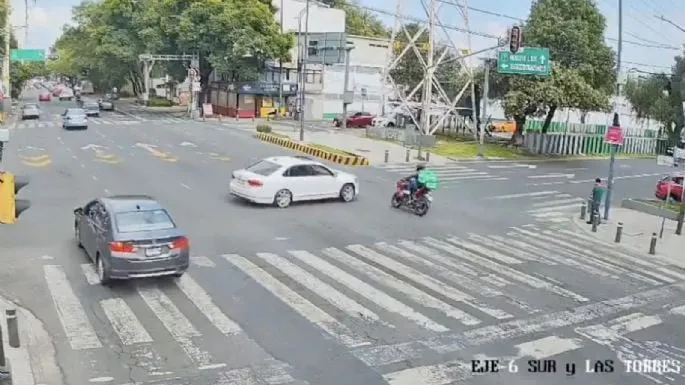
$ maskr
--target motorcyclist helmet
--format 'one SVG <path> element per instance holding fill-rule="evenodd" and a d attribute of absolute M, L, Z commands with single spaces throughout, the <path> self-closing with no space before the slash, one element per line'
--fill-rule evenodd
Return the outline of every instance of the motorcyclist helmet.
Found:
<path fill-rule="evenodd" d="M 418 164 L 416 167 L 416 171 L 419 172 L 425 170 L 425 165 L 421 164 Z"/>

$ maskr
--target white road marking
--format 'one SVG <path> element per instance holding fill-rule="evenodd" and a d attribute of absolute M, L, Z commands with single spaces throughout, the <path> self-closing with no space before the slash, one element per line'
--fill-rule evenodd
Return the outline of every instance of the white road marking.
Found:
<path fill-rule="evenodd" d="M 44 265 L 44 274 L 49 291 L 51 295 L 66 336 L 72 349 L 79 350 L 98 348 L 103 347 L 82 306 L 71 287 L 64 271 L 61 266 L 55 265 Z"/>
<path fill-rule="evenodd" d="M 180 183 L 181 186 L 186 189 L 191 190 L 191 187 L 188 185 L 184 183 Z"/>
<path fill-rule="evenodd" d="M 479 235 L 470 233 L 469 237 L 472 241 L 480 243 L 484 247 L 493 246 L 512 255 L 521 260 L 532 261 L 553 266 L 557 265 L 557 263 L 549 260 L 539 254 L 531 253 L 527 247 L 521 247 L 518 249 L 508 240 L 504 240 L 503 238 L 495 236 L 483 237 Z"/>
<path fill-rule="evenodd" d="M 289 251 L 289 253 L 310 266 L 349 288 L 361 296 L 390 312 L 398 314 L 414 322 L 420 326 L 433 331 L 442 332 L 450 330 L 444 326 L 437 323 L 385 293 L 377 289 L 329 263 L 305 251 Z M 330 255 L 332 249 L 325 249 L 323 253 Z"/>
<path fill-rule="evenodd" d="M 81 264 L 80 266 L 88 284 L 93 285 L 95 285 L 100 284 L 100 280 L 98 275 L 92 263 L 88 263 L 84 264 Z"/>
<path fill-rule="evenodd" d="M 248 260 L 238 255 L 224 255 L 223 257 L 230 263 L 239 269 L 267 290 L 310 322 L 318 326 L 329 335 L 347 347 L 355 347 L 369 345 L 370 343 L 360 338 L 353 335 L 343 324 L 279 281 L 262 269 Z"/>
<path fill-rule="evenodd" d="M 464 249 L 470 250 L 473 252 L 479 253 L 487 256 L 499 261 L 500 262 L 508 265 L 519 264 L 523 263 L 522 261 L 500 253 L 496 251 L 492 248 L 485 248 L 478 245 L 470 242 L 464 241 L 456 237 L 453 237 L 448 240 L 452 243 Z"/>
<path fill-rule="evenodd" d="M 187 274 L 176 280 L 176 284 L 207 319 L 225 335 L 232 335 L 242 333 L 240 326 L 225 315 L 213 301 L 209 294 L 194 280 Z"/>
<path fill-rule="evenodd" d="M 295 384 L 297 380 L 290 375 L 291 367 L 286 364 L 281 363 L 267 366 L 254 366 L 226 371 L 219 374 L 216 385 L 278 385 Z M 300 384 L 307 384 L 303 382 Z"/>
<path fill-rule="evenodd" d="M 432 260 L 437 263 L 445 265 L 456 270 L 472 276 L 498 287 L 503 287 L 512 283 L 494 274 L 489 274 L 486 272 L 478 271 L 470 265 L 466 263 L 460 263 L 452 258 L 445 257 L 429 247 L 424 246 L 411 241 L 399 240 L 398 244 L 407 249 L 417 253 L 424 257 Z"/>
<path fill-rule="evenodd" d="M 365 259 L 384 266 L 408 278 L 421 285 L 454 301 L 463 303 L 481 312 L 497 319 L 509 319 L 514 316 L 501 310 L 493 308 L 491 306 L 481 302 L 473 297 L 446 284 L 428 275 L 422 273 L 412 268 L 365 247 L 360 245 L 351 245 L 346 248 L 353 251 Z M 464 314 L 462 317 L 462 322 L 467 325 L 474 325 L 481 322 L 475 317 Z"/>
<path fill-rule="evenodd" d="M 314 275 L 285 259 L 275 254 L 267 253 L 257 253 L 257 256 L 272 265 L 291 278 L 327 301 L 331 304 L 351 317 L 365 319 L 377 322 L 381 321 L 378 315 L 340 292 L 331 286 L 315 277 Z"/>
<path fill-rule="evenodd" d="M 537 192 L 523 193 L 503 195 L 490 197 L 488 199 L 498 200 L 517 199 L 515 198 L 532 197 L 545 196 L 552 195 L 558 193 L 558 191 L 541 191 Z"/>
<path fill-rule="evenodd" d="M 444 385 L 456 383 L 472 376 L 470 368 L 467 368 L 463 361 L 456 361 L 436 365 L 424 366 L 401 370 L 383 375 L 384 380 L 390 385 Z"/>
<path fill-rule="evenodd" d="M 551 173 L 549 174 L 537 175 L 533 175 L 527 176 L 527 178 L 532 179 L 536 179 L 555 178 L 562 178 L 573 179 L 575 176 L 575 174 L 565 174 L 555 173 Z"/>
<path fill-rule="evenodd" d="M 571 309 L 542 315 L 530 318 L 514 320 L 470 330 L 462 333 L 444 335 L 419 341 L 354 349 L 353 354 L 363 362 L 372 367 L 419 359 L 426 354 L 437 352 L 441 354 L 456 352 L 469 347 L 479 346 L 495 342 L 500 342 L 538 333 L 542 333 L 599 319 L 657 303 L 670 302 L 681 298 L 685 283 L 662 287 L 639 293 L 619 298 L 585 305 Z"/>
<path fill-rule="evenodd" d="M 587 302 L 589 299 L 565 289 L 537 278 L 523 273 L 517 270 L 481 257 L 449 244 L 429 237 L 424 237 L 424 241 L 429 245 L 450 253 L 465 260 L 478 264 L 483 267 L 490 269 L 517 281 L 538 289 L 545 289 L 560 296 L 565 297 L 581 302 Z"/>
<path fill-rule="evenodd" d="M 562 204 L 550 207 L 541 207 L 534 209 L 525 211 L 528 213 L 535 215 L 544 215 L 551 212 L 560 212 L 560 210 L 570 210 L 579 208 L 582 204 L 582 199 L 576 203 L 572 204 Z"/>
<path fill-rule="evenodd" d="M 216 265 L 209 257 L 203 256 L 194 256 L 190 258 L 192 263 L 198 266 L 204 267 L 208 267 L 212 268 L 217 266 Z"/>
<path fill-rule="evenodd" d="M 331 248 L 324 250 L 324 253 L 333 259 L 340 261 L 341 263 L 354 269 L 366 275 L 370 278 L 397 291 L 402 293 L 415 302 L 427 307 L 436 309 L 449 317 L 462 321 L 466 320 L 474 325 L 481 323 L 478 319 L 437 299 L 422 291 L 398 279 L 375 267 L 361 261 L 340 250 Z"/>
<path fill-rule="evenodd" d="M 137 319 L 133 312 L 123 299 L 119 298 L 112 298 L 99 301 L 104 312 L 123 345 L 127 346 L 129 345 L 154 342 L 152 338 L 141 323 Z"/>
<path fill-rule="evenodd" d="M 176 341 L 182 348 L 190 359 L 199 366 L 212 364 L 212 360 L 209 354 L 203 351 L 193 343 L 192 338 L 202 335 L 164 293 L 157 287 L 142 287 L 138 286 L 137 291 L 147 305 L 158 318 Z"/>
<path fill-rule="evenodd" d="M 581 198 L 575 197 L 577 198 L 562 199 L 533 203 L 533 207 L 539 208 L 558 205 L 562 205 L 576 203 L 584 204 L 585 200 Z"/>
<path fill-rule="evenodd" d="M 613 319 L 608 322 L 574 329 L 577 333 L 601 345 L 609 345 L 620 337 L 626 334 L 641 330 L 661 324 L 663 320 L 658 316 L 648 316 L 641 313 L 634 313 L 625 316 Z"/>
<path fill-rule="evenodd" d="M 542 359 L 567 352 L 579 349 L 583 347 L 581 339 L 568 339 L 555 336 L 550 336 L 515 345 L 518 350 L 517 357 L 531 357 L 535 359 Z"/>

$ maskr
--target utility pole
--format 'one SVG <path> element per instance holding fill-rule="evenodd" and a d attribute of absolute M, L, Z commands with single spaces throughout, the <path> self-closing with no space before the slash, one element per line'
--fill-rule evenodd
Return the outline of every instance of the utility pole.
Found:
<path fill-rule="evenodd" d="M 616 84 L 614 106 L 614 111 L 613 124 L 620 127 L 620 122 L 619 118 L 620 114 L 618 110 L 620 93 L 620 83 L 621 65 L 622 45 L 623 41 L 622 36 L 623 25 L 622 21 L 623 17 L 623 0 L 618 0 L 618 40 L 617 53 L 616 76 Z M 604 220 L 608 220 L 611 203 L 611 199 L 613 187 L 614 171 L 616 154 L 618 147 L 617 143 L 611 146 L 609 170 L 607 182 L 607 191 L 604 212 Z"/>
<path fill-rule="evenodd" d="M 347 116 L 349 103 L 347 102 L 352 102 L 353 96 L 351 101 L 347 99 L 349 86 L 349 81 L 350 59 L 351 47 L 344 47 L 345 49 L 344 77 L 343 88 L 343 103 L 342 120 L 341 124 L 343 128 L 347 128 Z"/>
<path fill-rule="evenodd" d="M 283 61 L 279 59 L 279 103 L 276 115 L 276 117 L 280 117 L 283 106 L 283 73 L 282 69 L 283 65 Z M 282 35 L 284 32 L 284 25 L 283 27 L 284 19 L 283 11 L 284 5 L 284 0 L 280 0 L 280 8 L 279 12 L 280 16 L 280 31 Z"/>
<path fill-rule="evenodd" d="M 432 110 L 432 91 L 434 67 L 434 59 L 435 29 L 435 21 L 436 17 L 435 13 L 436 5 L 436 0 L 430 0 L 429 8 L 428 45 L 428 50 L 426 60 L 426 68 L 424 80 L 424 88 L 421 119 L 421 131 L 418 140 L 418 152 L 417 156 L 418 160 L 422 160 L 421 147 L 421 136 L 430 134 Z"/>
<path fill-rule="evenodd" d="M 490 59 L 485 59 L 484 80 L 482 91 L 483 95 L 482 96 L 483 105 L 482 110 L 482 116 L 481 121 L 483 125 L 481 128 L 480 137 L 479 153 L 478 156 L 483 157 L 484 155 L 483 147 L 484 145 L 484 133 L 486 128 L 488 99 L 489 87 L 490 63 Z"/>
<path fill-rule="evenodd" d="M 5 0 L 6 14 L 4 30 L 4 53 L 2 67 L 2 82 L 5 87 L 5 93 L 3 103 L 3 114 L 5 121 L 7 116 L 11 107 L 11 93 L 10 70 L 10 44 L 12 27 L 11 26 L 11 0 Z"/>
<path fill-rule="evenodd" d="M 469 66 L 471 86 L 472 121 L 475 129 L 474 134 L 477 135 L 479 126 L 478 121 L 476 101 L 476 86 L 473 66 Z M 464 0 L 464 6 L 463 11 L 466 30 L 470 32 L 468 13 L 469 10 L 467 0 Z M 478 157 L 484 157 L 484 153 L 483 149 L 484 143 L 484 132 L 482 129 L 479 140 L 479 144 Z M 467 33 L 467 37 L 469 56 L 472 52 L 471 33 Z M 469 57 L 469 62 L 472 63 L 473 59 Z"/>
<path fill-rule="evenodd" d="M 299 140 L 304 142 L 304 115 L 306 96 L 305 98 L 306 82 L 306 66 L 308 58 L 308 42 L 309 22 L 309 18 L 310 0 L 306 0 L 305 17 L 305 26 L 302 59 L 301 82 L 301 94 L 300 117 L 300 125 Z"/>

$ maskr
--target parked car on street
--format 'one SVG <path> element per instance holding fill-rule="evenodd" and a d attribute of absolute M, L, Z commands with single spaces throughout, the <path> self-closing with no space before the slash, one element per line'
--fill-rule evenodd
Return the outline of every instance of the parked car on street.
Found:
<path fill-rule="evenodd" d="M 257 204 L 272 204 L 280 208 L 286 208 L 293 202 L 299 201 L 333 199 L 338 198 L 345 202 L 352 202 L 359 194 L 359 181 L 355 175 L 332 169 L 322 163 L 313 160 L 305 156 L 277 156 L 266 158 L 243 169 L 234 171 L 230 183 L 229 189 L 231 194 L 238 197 Z"/>
<path fill-rule="evenodd" d="M 656 198 L 661 200 L 665 200 L 669 197 L 674 200 L 680 202 L 683 195 L 683 182 L 685 178 L 685 174 L 681 173 L 674 173 L 670 175 L 663 178 L 658 181 L 655 190 L 655 194 Z"/>
<path fill-rule="evenodd" d="M 368 127 L 373 125 L 374 116 L 367 112 L 357 112 L 349 116 L 348 116 L 346 120 L 348 128 L 363 128 Z M 337 118 L 333 120 L 336 127 L 341 127 L 342 123 L 341 118 Z"/>
<path fill-rule="evenodd" d="M 189 267 L 190 253 L 190 243 L 188 237 L 178 227 L 166 209 L 152 197 L 141 195 L 118 195 L 93 200 L 85 205 L 74 210 L 74 231 L 77 244 L 93 262 L 101 285 L 106 285 L 116 279 L 129 279 L 168 276 L 181 277 Z"/>

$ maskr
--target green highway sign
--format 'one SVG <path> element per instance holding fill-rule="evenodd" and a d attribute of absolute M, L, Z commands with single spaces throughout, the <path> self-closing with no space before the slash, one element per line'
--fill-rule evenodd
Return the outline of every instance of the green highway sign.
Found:
<path fill-rule="evenodd" d="M 498 72 L 502 74 L 523 75 L 548 76 L 551 74 L 551 65 L 549 48 L 540 48 L 524 47 L 518 52 L 514 54 L 508 51 L 502 51 L 498 53 L 498 61 L 497 66 Z"/>
<path fill-rule="evenodd" d="M 39 49 L 12 49 L 10 57 L 11 61 L 28 62 L 38 62 L 46 60 L 45 50 Z"/>

